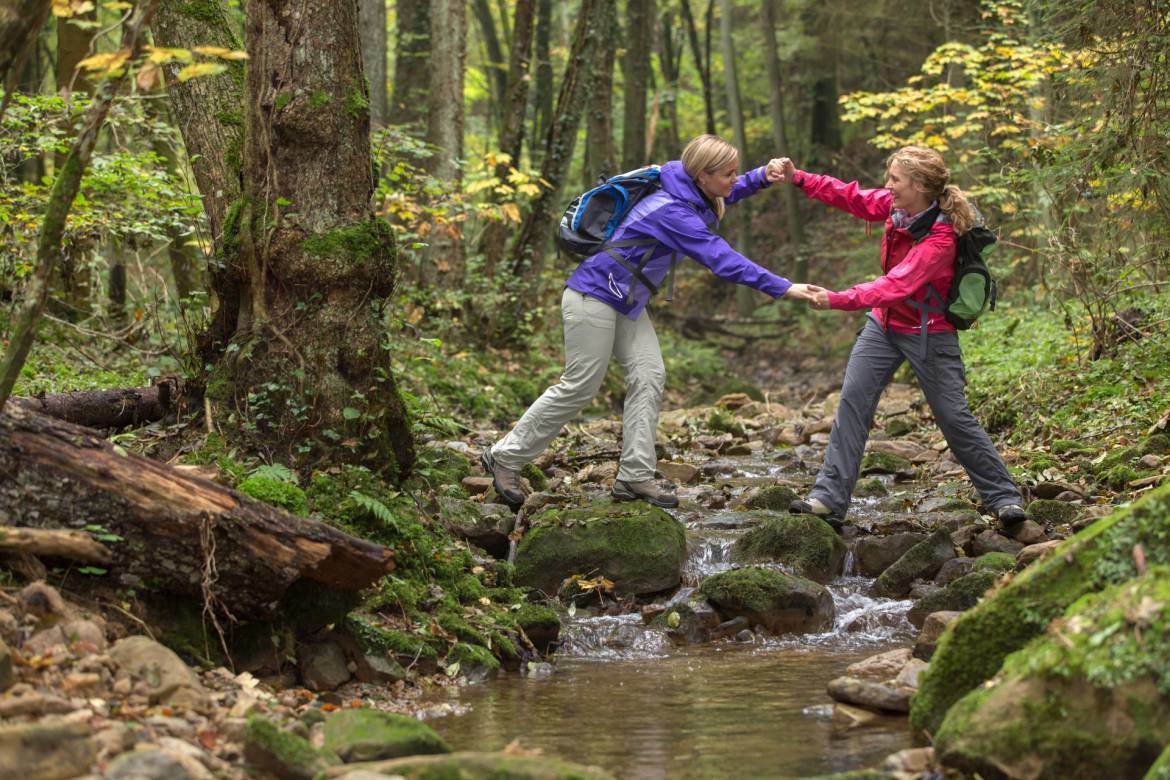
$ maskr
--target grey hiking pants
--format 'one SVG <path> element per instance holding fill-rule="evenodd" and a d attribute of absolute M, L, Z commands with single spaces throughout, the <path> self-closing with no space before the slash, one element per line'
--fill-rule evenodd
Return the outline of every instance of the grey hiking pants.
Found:
<path fill-rule="evenodd" d="M 848 509 L 852 492 L 859 476 L 860 464 L 880 395 L 904 360 L 908 360 L 935 418 L 950 448 L 977 489 L 985 506 L 994 511 L 1005 505 L 1021 503 L 1021 496 L 986 432 L 970 411 L 965 396 L 966 377 L 957 332 L 928 333 L 925 354 L 920 334 L 889 333 L 868 316 L 851 352 L 844 379 L 841 398 L 822 467 L 810 495 L 821 500 L 834 514 L 843 517 Z"/>
<path fill-rule="evenodd" d="M 665 370 L 656 334 L 645 309 L 634 322 L 597 299 L 566 287 L 562 300 L 566 367 L 559 382 L 545 391 L 529 408 L 511 431 L 491 448 L 492 457 L 504 466 L 519 469 L 544 451 L 566 423 L 575 417 L 596 396 L 607 372 L 611 356 L 616 357 L 625 371 L 627 384 L 623 415 L 623 441 L 618 480 L 637 482 L 653 479 L 657 462 L 654 443 L 665 380 Z"/>

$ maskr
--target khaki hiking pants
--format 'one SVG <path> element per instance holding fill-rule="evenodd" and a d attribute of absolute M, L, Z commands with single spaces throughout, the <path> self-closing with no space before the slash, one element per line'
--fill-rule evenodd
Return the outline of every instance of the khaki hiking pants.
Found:
<path fill-rule="evenodd" d="M 543 452 L 566 424 L 592 401 L 602 384 L 612 357 L 616 357 L 626 373 L 627 391 L 624 404 L 622 452 L 617 480 L 637 482 L 653 479 L 657 462 L 654 443 L 665 380 L 665 370 L 656 334 L 645 309 L 634 322 L 601 301 L 566 287 L 562 300 L 566 366 L 560 381 L 545 391 L 525 413 L 509 434 L 491 448 L 492 458 L 508 468 L 519 469 Z"/>

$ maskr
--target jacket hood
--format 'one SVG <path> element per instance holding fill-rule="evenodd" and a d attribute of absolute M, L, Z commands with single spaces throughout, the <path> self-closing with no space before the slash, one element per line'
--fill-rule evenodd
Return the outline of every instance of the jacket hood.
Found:
<path fill-rule="evenodd" d="M 686 172 L 680 160 L 672 160 L 663 165 L 660 171 L 660 179 L 663 189 L 677 199 L 682 200 L 692 205 L 700 214 L 705 222 L 710 226 L 715 220 L 715 215 L 710 203 L 698 188 L 695 182 Z"/>

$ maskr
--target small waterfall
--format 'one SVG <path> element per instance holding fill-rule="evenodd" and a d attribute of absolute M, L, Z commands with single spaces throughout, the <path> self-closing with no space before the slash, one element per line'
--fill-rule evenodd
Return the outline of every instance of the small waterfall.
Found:
<path fill-rule="evenodd" d="M 855 556 L 853 543 L 849 543 L 846 548 L 846 552 L 842 568 L 842 576 L 849 577 L 856 575 L 855 566 Z"/>
<path fill-rule="evenodd" d="M 626 660 L 666 657 L 671 646 L 662 630 L 643 625 L 640 614 L 626 614 L 617 616 L 586 617 L 569 621 L 564 627 L 561 637 L 562 644 L 557 652 L 559 656 L 609 660 Z"/>
<path fill-rule="evenodd" d="M 735 542 L 740 534 L 732 532 L 712 532 L 699 537 L 692 546 L 684 565 L 683 578 L 684 584 L 696 586 L 704 579 L 714 574 L 731 568 L 731 553 Z"/>

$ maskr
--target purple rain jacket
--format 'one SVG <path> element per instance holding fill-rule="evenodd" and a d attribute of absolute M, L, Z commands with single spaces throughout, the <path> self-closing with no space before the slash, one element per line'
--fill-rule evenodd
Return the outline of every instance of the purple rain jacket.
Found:
<path fill-rule="evenodd" d="M 719 224 L 715 212 L 678 160 L 666 163 L 661 169 L 661 190 L 639 201 L 617 229 L 611 241 L 651 238 L 661 242 L 642 271 L 656 286 L 661 286 L 669 271 L 671 258 L 675 252 L 694 259 L 722 278 L 749 286 L 775 298 L 783 296 L 791 285 L 790 281 L 767 270 L 736 251 L 714 231 Z M 601 300 L 631 320 L 636 320 L 653 293 L 643 284 L 635 283 L 632 299 L 627 300 L 633 277 L 630 271 L 604 251 L 582 261 L 566 282 L 569 288 Z M 739 176 L 726 200 L 729 205 L 768 186 L 764 166 Z M 645 247 L 614 248 L 635 266 L 646 251 Z"/>

